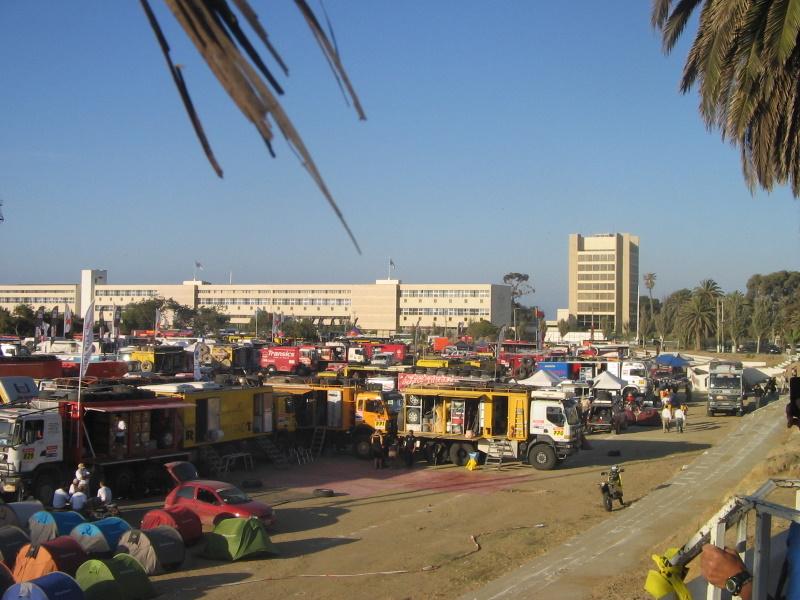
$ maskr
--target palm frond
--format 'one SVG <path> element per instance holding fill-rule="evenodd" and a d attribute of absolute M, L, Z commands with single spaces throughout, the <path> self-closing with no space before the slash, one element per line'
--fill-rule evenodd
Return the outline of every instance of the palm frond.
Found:
<path fill-rule="evenodd" d="M 772 0 L 768 16 L 766 30 L 767 42 L 766 46 L 767 56 L 782 65 L 794 49 L 800 29 L 800 0 Z"/>
<path fill-rule="evenodd" d="M 695 9 L 703 0 L 679 0 L 679 1 L 672 12 L 661 27 L 662 31 L 662 46 L 665 53 L 669 53 L 672 49 L 682 33 Z M 662 6 L 655 6 L 661 11 Z"/>

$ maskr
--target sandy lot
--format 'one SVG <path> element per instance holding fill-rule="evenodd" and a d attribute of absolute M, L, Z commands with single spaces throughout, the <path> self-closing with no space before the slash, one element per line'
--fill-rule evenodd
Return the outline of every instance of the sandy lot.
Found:
<path fill-rule="evenodd" d="M 265 465 L 254 473 L 232 473 L 231 480 L 259 477 L 265 488 L 250 495 L 277 506 L 278 522 L 272 538 L 281 552 L 280 557 L 231 563 L 217 563 L 199 558 L 195 549 L 181 571 L 154 578 L 158 591 L 168 598 L 226 600 L 239 597 L 275 596 L 297 598 L 453 598 L 484 583 L 563 542 L 608 516 L 602 507 L 597 484 L 602 469 L 616 461 L 624 466 L 625 500 L 634 502 L 675 474 L 681 467 L 724 436 L 738 422 L 736 417 L 707 418 L 699 407 L 691 408 L 686 434 L 662 433 L 660 428 L 631 427 L 621 435 L 591 435 L 593 449 L 569 460 L 559 470 L 544 472 L 513 462 L 500 469 L 483 469 L 472 472 L 448 465 L 432 467 L 421 461 L 411 470 L 403 468 L 376 471 L 370 463 L 346 456 L 326 456 L 313 463 L 279 471 Z M 632 598 L 630 590 L 640 588 L 647 565 L 637 570 L 635 587 L 632 579 L 597 582 L 606 589 L 606 597 Z M 323 486 L 337 492 L 333 498 L 310 498 L 312 490 Z M 125 516 L 135 524 L 146 505 L 129 506 Z M 621 457 L 608 457 L 611 450 L 619 450 Z M 665 538 L 675 526 L 665 524 Z"/>

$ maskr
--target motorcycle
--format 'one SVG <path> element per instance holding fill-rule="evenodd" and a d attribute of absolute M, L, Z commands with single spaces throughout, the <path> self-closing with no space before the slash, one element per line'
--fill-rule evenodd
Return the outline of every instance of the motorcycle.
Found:
<path fill-rule="evenodd" d="M 615 465 L 608 471 L 601 472 L 601 475 L 607 478 L 598 484 L 603 498 L 603 503 L 605 510 L 610 512 L 612 509 L 613 500 L 619 500 L 620 504 L 624 507 L 622 483 L 620 473 L 625 471 Z"/>

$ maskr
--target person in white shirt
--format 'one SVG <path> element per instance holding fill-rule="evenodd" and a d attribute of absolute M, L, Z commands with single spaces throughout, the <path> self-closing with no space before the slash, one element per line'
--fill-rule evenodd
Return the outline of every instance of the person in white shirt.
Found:
<path fill-rule="evenodd" d="M 124 446 L 125 442 L 126 432 L 127 426 L 123 418 L 116 416 L 115 419 L 114 431 L 115 441 L 115 445 L 120 446 Z"/>
<path fill-rule="evenodd" d="M 69 501 L 71 496 L 62 488 L 64 487 L 59 487 L 55 492 L 53 497 L 52 504 L 54 509 L 64 509 Z"/>
<path fill-rule="evenodd" d="M 88 483 L 90 476 L 90 472 L 86 467 L 84 463 L 80 463 L 75 473 L 75 479 L 79 482 L 84 482 Z"/>
<path fill-rule="evenodd" d="M 80 486 L 75 494 L 73 494 L 70 500 L 72 510 L 79 512 L 83 509 L 87 501 L 87 496 L 85 492 L 86 488 L 84 486 Z"/>
<path fill-rule="evenodd" d="M 674 410 L 674 417 L 677 431 L 680 433 L 684 433 L 685 414 L 682 408 L 679 407 Z"/>
<path fill-rule="evenodd" d="M 78 490 L 82 482 L 78 479 L 74 479 L 69 488 L 69 495 L 70 497 L 75 494 Z"/>
<path fill-rule="evenodd" d="M 671 427 L 672 412 L 670 406 L 665 404 L 664 409 L 663 407 L 661 415 L 662 421 L 662 426 L 663 432 L 669 432 Z"/>
<path fill-rule="evenodd" d="M 103 505 L 107 505 L 111 504 L 112 500 L 112 493 L 109 487 L 106 486 L 105 482 L 101 480 L 100 483 L 100 487 L 97 493 L 97 497 Z"/>

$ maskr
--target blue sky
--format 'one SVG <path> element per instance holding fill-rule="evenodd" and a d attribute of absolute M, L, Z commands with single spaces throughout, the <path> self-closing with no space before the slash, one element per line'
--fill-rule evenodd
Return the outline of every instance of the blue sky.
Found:
<path fill-rule="evenodd" d="M 499 282 L 507 271 L 530 272 L 537 292 L 525 301 L 543 306 L 550 316 L 566 302 L 567 234 L 628 231 L 641 237 L 641 272 L 657 272 L 657 297 L 711 276 L 727 291 L 743 288 L 750 274 L 800 268 L 800 205 L 785 188 L 751 197 L 742 180 L 737 150 L 706 130 L 697 112 L 697 95 L 680 96 L 678 82 L 689 37 L 667 58 L 649 24 L 649 2 L 459 2 L 332 0 L 326 2 L 343 60 L 369 118 L 362 123 L 345 103 L 323 57 L 292 2 L 251 1 L 291 69 L 283 102 L 365 251 L 360 257 L 293 154 L 280 139 L 271 160 L 254 129 L 230 102 L 161 1 L 152 1 L 226 177 L 219 181 L 202 154 L 138 2 L 3 0 L 0 4 L 0 196 L 6 221 L 0 227 L 0 282 L 77 282 L 80 267 L 108 268 L 111 282 L 175 282 L 190 278 L 195 258 L 205 264 L 204 279 L 247 283 L 368 282 L 385 276 L 390 255 L 398 267 L 394 275 L 408 282 Z"/>

